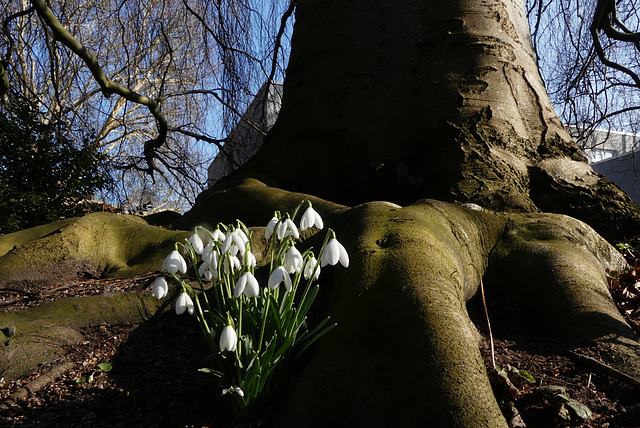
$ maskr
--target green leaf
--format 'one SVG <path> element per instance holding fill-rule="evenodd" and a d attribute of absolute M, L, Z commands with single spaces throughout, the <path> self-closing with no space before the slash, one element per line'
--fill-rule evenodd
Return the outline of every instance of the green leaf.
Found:
<path fill-rule="evenodd" d="M 108 363 L 99 363 L 97 366 L 100 370 L 106 373 L 112 370 L 112 366 Z"/>
<path fill-rule="evenodd" d="M 527 371 L 523 370 L 517 370 L 517 372 L 518 376 L 519 376 L 526 381 L 532 384 L 535 384 L 535 380 L 533 376 L 528 373 Z"/>
<path fill-rule="evenodd" d="M 318 332 L 317 331 L 318 328 L 326 323 L 330 319 L 327 317 L 319 326 L 315 328 L 311 334 L 310 333 L 311 338 L 304 346 L 299 352 L 298 355 L 302 353 L 316 341 L 329 331 L 334 328 L 338 324 L 334 323 L 327 326 L 322 330 Z"/>
<path fill-rule="evenodd" d="M 209 368 L 201 368 L 197 371 L 200 372 L 210 374 L 211 374 L 217 377 L 221 378 L 223 377 L 223 373 L 219 371 L 214 370 Z"/>

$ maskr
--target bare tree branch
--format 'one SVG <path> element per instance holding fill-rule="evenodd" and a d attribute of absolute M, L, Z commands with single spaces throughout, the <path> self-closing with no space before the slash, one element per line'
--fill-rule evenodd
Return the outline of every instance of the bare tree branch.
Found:
<path fill-rule="evenodd" d="M 158 137 L 145 141 L 143 152 L 147 165 L 146 172 L 152 175 L 154 170 L 159 170 L 154 166 L 155 152 L 166 140 L 168 125 L 157 101 L 146 96 L 138 93 L 123 85 L 119 84 L 108 77 L 97 60 L 82 43 L 73 36 L 60 22 L 44 0 L 30 0 L 38 14 L 47 25 L 54 35 L 55 39 L 66 46 L 80 58 L 86 65 L 96 81 L 100 86 L 104 96 L 108 98 L 113 94 L 117 94 L 134 103 L 145 105 L 156 121 L 158 130 Z"/>

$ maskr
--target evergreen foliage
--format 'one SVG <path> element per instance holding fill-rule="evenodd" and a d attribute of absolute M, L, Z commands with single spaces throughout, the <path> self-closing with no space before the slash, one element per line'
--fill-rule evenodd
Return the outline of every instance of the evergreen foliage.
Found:
<path fill-rule="evenodd" d="M 101 155 L 88 132 L 79 144 L 72 137 L 65 123 L 61 121 L 45 121 L 33 102 L 25 99 L 19 99 L 0 110 L 0 233 L 7 233 L 43 224 L 63 218 L 83 214 L 87 209 L 87 204 L 82 203 L 96 191 L 108 185 L 108 179 L 100 172 L 105 157 Z"/>

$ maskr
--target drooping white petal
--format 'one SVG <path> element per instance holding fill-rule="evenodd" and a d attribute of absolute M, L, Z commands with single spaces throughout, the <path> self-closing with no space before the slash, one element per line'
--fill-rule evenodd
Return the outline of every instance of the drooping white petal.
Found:
<path fill-rule="evenodd" d="M 300 226 L 300 230 L 303 231 L 307 230 L 308 228 L 315 227 L 320 230 L 323 228 L 323 222 L 321 217 L 312 207 L 308 207 L 304 213 L 301 219 Z"/>
<path fill-rule="evenodd" d="M 227 276 L 231 274 L 233 270 L 237 270 L 241 268 L 241 264 L 239 260 L 236 256 L 225 256 L 224 259 L 223 264 L 224 272 Z"/>
<path fill-rule="evenodd" d="M 286 252 L 283 264 L 288 273 L 296 273 L 301 271 L 303 267 L 303 258 L 299 250 L 295 246 L 291 246 Z"/>
<path fill-rule="evenodd" d="M 222 243 L 225 239 L 226 237 L 224 233 L 218 229 L 215 229 L 212 233 L 211 239 L 214 241 L 216 241 Z"/>
<path fill-rule="evenodd" d="M 314 272 L 314 268 L 315 270 L 314 279 L 317 280 L 320 274 L 320 266 L 317 266 L 318 262 L 315 257 L 312 257 L 306 262 L 303 273 L 305 279 L 309 279 Z"/>
<path fill-rule="evenodd" d="M 192 300 L 186 292 L 182 292 L 178 297 L 176 301 L 175 308 L 176 314 L 180 315 L 186 311 L 188 311 L 191 316 L 194 312 L 194 305 Z"/>
<path fill-rule="evenodd" d="M 339 243 L 336 238 L 331 238 L 328 242 L 323 252 L 321 259 L 321 267 L 327 266 L 327 264 L 331 265 L 335 265 L 340 259 L 340 254 Z"/>
<path fill-rule="evenodd" d="M 321 258 L 321 267 L 328 265 L 334 265 L 340 262 L 344 267 L 348 267 L 349 263 L 349 257 L 347 251 L 337 239 L 334 238 L 330 239 L 325 248 Z"/>
<path fill-rule="evenodd" d="M 257 261 L 254 255 L 251 251 L 247 251 L 244 256 L 245 266 L 252 268 L 255 268 Z"/>
<path fill-rule="evenodd" d="M 202 255 L 202 261 L 208 263 L 211 268 L 217 269 L 218 263 L 218 257 L 219 257 L 217 248 L 213 244 L 209 243 L 204 249 Z"/>
<path fill-rule="evenodd" d="M 281 240 L 288 236 L 292 236 L 296 239 L 300 238 L 299 237 L 299 232 L 297 227 L 291 219 L 287 218 L 281 222 L 278 226 L 277 231 L 277 237 Z"/>
<path fill-rule="evenodd" d="M 339 256 L 339 261 L 345 268 L 349 266 L 349 257 L 347 252 L 343 245 L 338 242 L 340 255 Z"/>
<path fill-rule="evenodd" d="M 233 327 L 227 324 L 224 328 L 220 336 L 219 346 L 221 352 L 227 350 L 233 352 L 235 352 L 237 344 L 237 335 Z"/>
<path fill-rule="evenodd" d="M 241 295 L 242 295 L 246 287 L 248 277 L 244 274 L 240 276 L 240 277 L 236 283 L 236 285 L 234 291 L 234 297 L 237 298 Z"/>
<path fill-rule="evenodd" d="M 276 226 L 277 225 L 279 220 L 278 218 L 274 216 L 268 223 L 265 229 L 265 237 L 267 240 L 272 236 Z"/>
<path fill-rule="evenodd" d="M 232 232 L 227 235 L 222 244 L 221 251 L 222 255 L 228 253 L 232 256 L 236 256 L 238 249 L 234 242 L 233 232 Z"/>
<path fill-rule="evenodd" d="M 187 267 L 186 263 L 184 259 L 177 250 L 173 250 L 164 260 L 162 266 L 162 270 L 165 270 L 172 274 L 177 273 L 179 270 L 182 274 L 186 273 Z"/>
<path fill-rule="evenodd" d="M 259 284 L 257 280 L 251 272 L 245 272 L 242 276 L 247 276 L 246 286 L 243 292 L 245 296 L 249 298 L 253 297 L 257 297 L 259 294 Z"/>
<path fill-rule="evenodd" d="M 204 278 L 207 280 L 211 280 L 213 276 L 213 274 L 208 263 L 207 262 L 203 262 L 198 269 L 198 272 L 199 276 Z"/>
<path fill-rule="evenodd" d="M 238 238 L 242 240 L 246 247 L 246 243 L 249 242 L 249 239 L 243 229 L 237 229 L 236 232 Z"/>
<path fill-rule="evenodd" d="M 293 221 L 289 219 L 287 219 L 288 228 L 291 232 L 291 235 L 296 239 L 300 238 L 299 237 L 299 232 L 297 227 Z"/>
<path fill-rule="evenodd" d="M 167 295 L 169 286 L 165 278 L 163 277 L 159 277 L 152 283 L 152 295 L 158 299 L 162 299 Z"/>
<path fill-rule="evenodd" d="M 204 244 L 202 240 L 199 235 L 194 233 L 188 240 L 191 245 L 193 248 L 196 254 L 202 254 L 204 249 Z"/>
<path fill-rule="evenodd" d="M 237 229 L 234 233 L 233 231 L 233 237 L 234 243 L 238 248 L 238 252 L 243 255 L 244 255 L 246 249 L 246 245 L 248 241 L 248 239 L 246 235 L 241 229 Z"/>
<path fill-rule="evenodd" d="M 286 269 L 282 266 L 278 266 L 272 273 L 269 278 L 268 283 L 268 287 L 272 289 L 277 287 L 280 283 L 284 281 L 286 290 L 289 292 L 292 290 L 292 282 L 290 277 Z"/>

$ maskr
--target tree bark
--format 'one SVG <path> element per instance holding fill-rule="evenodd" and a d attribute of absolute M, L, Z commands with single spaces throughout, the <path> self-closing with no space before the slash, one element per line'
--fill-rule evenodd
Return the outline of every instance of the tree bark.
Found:
<path fill-rule="evenodd" d="M 305 0 L 299 2 L 281 112 L 260 153 L 237 175 L 256 178 L 272 186 L 311 194 L 348 205 L 381 199 L 404 204 L 426 197 L 449 201 L 471 202 L 496 210 L 565 212 L 581 218 L 612 238 L 621 234 L 611 223 L 611 218 L 625 218 L 625 226 L 638 225 L 639 213 L 628 196 L 591 170 L 557 117 L 541 81 L 531 43 L 523 4 L 521 0 L 449 1 L 411 1 L 400 6 L 391 2 Z"/>

